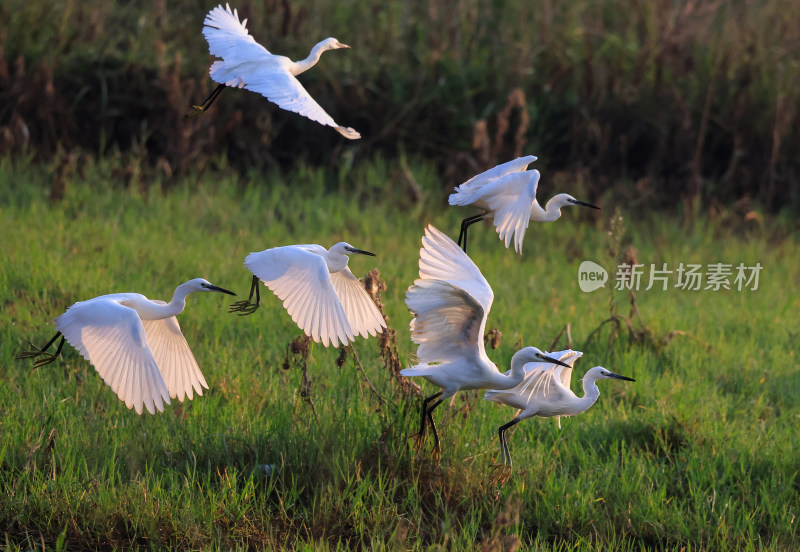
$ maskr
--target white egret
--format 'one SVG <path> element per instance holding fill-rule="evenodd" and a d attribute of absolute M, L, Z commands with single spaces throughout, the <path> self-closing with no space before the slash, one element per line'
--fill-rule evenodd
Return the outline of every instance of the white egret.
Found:
<path fill-rule="evenodd" d="M 502 374 L 487 356 L 484 348 L 483 337 L 487 316 L 493 300 L 492 289 L 472 260 L 446 235 L 430 225 L 426 228 L 419 260 L 419 277 L 406 293 L 406 303 L 413 316 L 410 326 L 412 340 L 418 345 L 417 354 L 420 363 L 399 373 L 405 376 L 421 376 L 443 390 L 424 399 L 422 404 L 419 440 L 423 438 L 427 424 L 431 425 L 436 445 L 436 452 L 440 451 L 439 437 L 432 416 L 433 410 L 445 400 L 461 390 L 514 387 L 522 381 L 525 374 L 523 367 L 526 363 L 536 361 L 561 362 L 545 355 L 536 347 L 524 347 L 512 357 L 510 371 Z"/>
<path fill-rule="evenodd" d="M 323 125 L 330 126 L 348 139 L 359 139 L 361 135 L 352 128 L 340 126 L 313 98 L 295 77 L 314 66 L 324 51 L 350 47 L 334 38 L 327 38 L 314 46 L 306 59 L 295 62 L 284 56 L 274 55 L 255 41 L 246 28 L 247 19 L 240 21 L 237 10 L 232 10 L 227 3 L 225 8 L 219 5 L 208 13 L 204 21 L 203 33 L 208 42 L 211 54 L 224 59 L 213 62 L 209 71 L 212 80 L 220 84 L 200 106 L 193 106 L 194 110 L 187 117 L 197 116 L 206 111 L 226 86 L 247 89 L 263 95 L 281 108 L 304 116 Z"/>
<path fill-rule="evenodd" d="M 555 365 L 544 362 L 528 363 L 524 368 L 526 374 L 524 380 L 518 385 L 510 389 L 498 390 L 493 389 L 486 392 L 484 399 L 514 407 L 519 410 L 514 419 L 500 427 L 498 431 L 503 459 L 509 465 L 513 464 L 504 431 L 523 420 L 534 416 L 547 417 L 555 417 L 560 428 L 560 417 L 577 415 L 585 411 L 595 403 L 599 396 L 599 389 L 595 382 L 600 379 L 617 379 L 629 381 L 636 381 L 631 378 L 613 373 L 600 366 L 596 366 L 587 371 L 582 380 L 584 396 L 579 398 L 570 388 L 572 368 L 575 362 L 583 353 L 571 349 L 547 354 L 553 358 L 560 360 L 563 364 Z"/>
<path fill-rule="evenodd" d="M 597 209 L 601 209 L 592 204 L 577 200 L 569 194 L 563 193 L 554 196 L 547 203 L 544 209 L 537 203 L 536 194 L 540 174 L 538 170 L 526 170 L 528 165 L 537 160 L 537 156 L 529 155 L 504 163 L 477 175 L 454 189 L 454 193 L 449 196 L 450 205 L 464 206 L 473 205 L 482 209 L 482 213 L 463 219 L 458 241 L 466 253 L 468 226 L 482 220 L 493 220 L 500 238 L 508 248 L 513 237 L 516 252 L 521 253 L 523 240 L 529 221 L 542 222 L 553 222 L 561 216 L 561 208 L 573 205 L 579 205 Z"/>
<path fill-rule="evenodd" d="M 334 244 L 329 251 L 317 244 L 282 246 L 248 254 L 243 265 L 253 273 L 250 295 L 247 301 L 240 301 L 233 304 L 230 311 L 249 315 L 258 308 L 260 302 L 259 279 L 277 295 L 295 323 L 316 342 L 337 347 L 355 340 L 355 335 L 375 335 L 386 327 L 383 317 L 361 283 L 347 267 L 350 254 L 376 256 L 369 252 L 358 249 L 345 242 Z M 255 292 L 256 302 L 251 303 Z"/>
<path fill-rule="evenodd" d="M 144 407 L 152 414 L 164 411 L 163 402 L 170 404 L 170 398 L 193 399 L 193 390 L 200 396 L 208 386 L 182 333 L 176 317 L 184 310 L 186 295 L 195 292 L 218 292 L 234 295 L 234 293 L 216 286 L 201 278 L 185 282 L 177 287 L 170 302 L 149 299 L 139 293 L 119 293 L 104 295 L 75 303 L 53 321 L 59 331 L 43 348 L 21 353 L 17 359 L 38 358 L 33 366 L 39 367 L 54 361 L 60 355 L 65 339 L 93 365 L 102 378 L 126 405 L 141 415 Z M 54 354 L 45 352 L 60 336 L 61 340 Z"/>

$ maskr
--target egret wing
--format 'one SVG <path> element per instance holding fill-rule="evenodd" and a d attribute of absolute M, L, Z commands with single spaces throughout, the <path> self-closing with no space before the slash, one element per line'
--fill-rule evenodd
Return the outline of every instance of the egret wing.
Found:
<path fill-rule="evenodd" d="M 282 300 L 285 308 L 296 324 L 308 335 L 325 346 L 332 345 L 337 348 L 340 342 L 344 345 L 355 339 L 345 312 L 333 286 L 324 258 L 310 250 L 316 247 L 325 252 L 323 247 L 312 245 L 308 246 L 287 246 L 274 248 L 248 255 L 245 260 L 245 266 Z"/>
<path fill-rule="evenodd" d="M 362 335 L 365 339 L 369 335 L 375 335 L 385 327 L 385 322 L 380 312 L 372 299 L 366 291 L 361 281 L 353 275 L 349 268 L 345 268 L 338 272 L 330 273 L 331 282 L 344 310 L 353 333 Z"/>
<path fill-rule="evenodd" d="M 226 9 L 219 5 L 208 13 L 204 21 L 203 33 L 209 44 L 209 49 L 211 54 L 231 62 L 251 61 L 271 55 L 269 51 L 255 41 L 246 28 L 247 19 L 240 21 L 237 10 L 232 10 L 226 3 Z"/>
<path fill-rule="evenodd" d="M 508 175 L 492 182 L 484 188 L 482 197 L 493 214 L 494 224 L 499 235 L 507 248 L 514 237 L 516 252 L 521 253 L 523 239 L 530 220 L 531 209 L 536 198 L 536 192 L 540 175 L 539 171 L 533 170 Z"/>
<path fill-rule="evenodd" d="M 314 99 L 296 78 L 280 65 L 255 65 L 248 74 L 239 74 L 245 83 L 244 88 L 259 93 L 283 109 L 302 115 L 320 124 L 336 128 L 340 126 L 334 120 Z"/>
<path fill-rule="evenodd" d="M 411 325 L 411 338 L 418 345 L 417 354 L 421 364 L 443 363 L 466 358 L 477 364 L 487 363 L 483 341 L 483 334 L 487 312 L 481 302 L 477 300 L 465 290 L 444 281 L 436 280 L 417 280 L 406 293 L 406 304 L 414 316 Z"/>
<path fill-rule="evenodd" d="M 152 415 L 156 410 L 163 411 L 163 402 L 170 403 L 168 390 L 147 342 L 144 328 L 137 312 L 115 300 L 106 298 L 98 298 L 76 303 L 54 321 L 58 329 L 72 346 L 93 365 L 101 377 L 124 402 L 128 408 L 134 408 L 139 415 L 145 407 Z"/>
<path fill-rule="evenodd" d="M 506 175 L 526 170 L 529 164 L 537 160 L 537 156 L 529 155 L 498 165 L 471 178 L 462 184 L 456 187 L 454 192 L 449 198 L 450 205 L 467 205 L 472 204 L 475 198 L 474 194 L 480 191 L 483 186 Z"/>
<path fill-rule="evenodd" d="M 419 270 L 420 280 L 441 280 L 465 291 L 480 307 L 484 317 L 489 313 L 493 300 L 493 291 L 477 266 L 461 249 L 453 240 L 432 225 L 428 225 L 422 240 L 423 247 L 420 251 Z"/>
<path fill-rule="evenodd" d="M 526 375 L 524 380 L 512 391 L 521 396 L 526 403 L 557 393 L 570 390 L 570 382 L 574 364 L 582 355 L 581 351 L 565 350 L 546 354 L 551 357 L 571 365 L 567 367 L 545 362 L 534 362 L 526 364 L 524 368 Z"/>
<path fill-rule="evenodd" d="M 177 318 L 173 316 L 168 318 L 155 320 L 142 320 L 148 344 L 159 368 L 171 398 L 178 398 L 182 403 L 185 398 L 192 399 L 195 391 L 199 396 L 203 396 L 203 388 L 208 389 L 207 383 L 180 328 Z M 160 304 L 167 304 L 162 301 L 153 301 Z"/>

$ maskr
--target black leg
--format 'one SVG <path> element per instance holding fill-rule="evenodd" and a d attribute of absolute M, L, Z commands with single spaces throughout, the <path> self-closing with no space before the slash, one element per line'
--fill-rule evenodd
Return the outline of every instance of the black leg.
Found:
<path fill-rule="evenodd" d="M 250 293 L 248 299 L 243 301 L 238 301 L 232 304 L 229 309 L 229 313 L 239 313 L 239 315 L 249 315 L 256 311 L 260 305 L 260 297 L 259 280 L 257 276 L 252 277 Z M 252 301 L 251 303 L 254 293 L 256 297 L 256 301 L 253 305 Z"/>
<path fill-rule="evenodd" d="M 431 427 L 434 436 L 435 444 L 434 453 L 437 458 L 439 457 L 441 452 L 440 441 L 434 420 L 433 421 L 432 413 L 434 409 L 440 405 L 443 401 L 443 399 L 438 399 L 427 411 L 427 418 L 428 422 Z M 440 392 L 437 396 L 442 394 Z"/>
<path fill-rule="evenodd" d="M 423 444 L 427 421 L 431 418 L 428 412 L 428 404 L 442 395 L 443 391 L 439 392 L 430 396 L 423 400 L 421 411 L 421 418 L 420 429 L 416 436 L 416 446 L 418 450 Z"/>
<path fill-rule="evenodd" d="M 510 467 L 512 464 L 512 462 L 510 453 L 505 435 L 505 431 L 509 428 L 515 425 L 522 420 L 519 418 L 515 418 L 510 422 L 500 427 L 498 431 L 501 447 L 501 451 L 503 458 L 504 463 L 507 463 Z"/>
<path fill-rule="evenodd" d="M 429 417 L 428 410 L 428 404 L 433 400 L 439 397 L 443 394 L 443 390 L 430 396 L 423 400 L 421 414 L 421 423 L 419 435 L 421 437 L 423 436 L 426 428 L 426 422 Z"/>
<path fill-rule="evenodd" d="M 209 96 L 202 104 L 193 106 L 193 111 L 185 115 L 184 119 L 188 118 L 192 118 L 197 116 L 205 112 L 217 98 L 221 92 L 226 86 L 225 84 L 219 84 Z"/>
<path fill-rule="evenodd" d="M 34 364 L 35 368 L 54 362 L 61 353 L 65 340 L 60 331 L 41 349 L 37 349 L 33 344 L 29 344 L 33 350 L 20 353 L 15 357 L 19 360 L 41 357 L 36 360 Z M 55 353 L 51 354 L 46 352 L 61 335 L 61 340 L 57 348 Z"/>
<path fill-rule="evenodd" d="M 462 249 L 466 254 L 467 250 L 467 231 L 469 226 L 475 223 L 485 219 L 489 211 L 483 211 L 482 213 L 468 217 L 462 220 L 460 232 L 457 244 L 462 247 Z"/>

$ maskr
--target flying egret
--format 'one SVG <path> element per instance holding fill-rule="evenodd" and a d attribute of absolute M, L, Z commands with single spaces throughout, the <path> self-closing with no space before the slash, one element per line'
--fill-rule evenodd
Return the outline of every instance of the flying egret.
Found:
<path fill-rule="evenodd" d="M 334 244 L 329 251 L 317 244 L 282 246 L 248 254 L 243 265 L 253 273 L 249 300 L 236 302 L 231 306 L 230 311 L 244 314 L 252 314 L 260 304 L 259 279 L 277 295 L 296 324 L 316 342 L 337 347 L 355 340 L 355 335 L 375 335 L 386 327 L 383 317 L 361 283 L 348 268 L 349 254 L 376 256 L 369 252 L 358 249 L 345 242 Z M 255 292 L 256 300 L 252 301 Z"/>
<path fill-rule="evenodd" d="M 186 295 L 195 292 L 217 292 L 236 295 L 201 278 L 195 278 L 176 287 L 171 301 L 151 300 L 139 293 L 119 293 L 104 295 L 75 303 L 53 321 L 59 331 L 43 348 L 21 353 L 17 359 L 38 358 L 33 366 L 39 367 L 53 362 L 60 355 L 65 339 L 92 364 L 103 379 L 126 405 L 141 415 L 144 407 L 152 414 L 163 411 L 163 401 L 170 405 L 170 398 L 193 399 L 193 390 L 200 396 L 208 386 L 182 333 L 176 317 L 184 310 Z M 54 354 L 45 352 L 60 336 L 61 340 Z"/>
<path fill-rule="evenodd" d="M 503 459 L 509 465 L 513 464 L 505 435 L 506 430 L 523 420 L 533 416 L 548 417 L 555 417 L 560 428 L 560 417 L 580 414 L 592 406 L 599 397 L 599 390 L 595 382 L 600 379 L 618 379 L 628 381 L 636 381 L 631 378 L 613 373 L 600 366 L 596 366 L 587 371 L 582 380 L 584 393 L 583 397 L 577 397 L 570 389 L 571 370 L 575 362 L 583 353 L 567 349 L 563 351 L 548 353 L 551 357 L 560 360 L 561 364 L 555 365 L 544 362 L 528 363 L 524 368 L 526 373 L 525 378 L 519 385 L 510 389 L 500 390 L 493 389 L 486 392 L 484 399 L 514 407 L 519 410 L 515 418 L 508 423 L 500 427 L 498 431 Z"/>
<path fill-rule="evenodd" d="M 523 240 L 529 221 L 550 222 L 557 220 L 561 215 L 561 208 L 573 205 L 578 205 L 599 209 L 596 205 L 577 200 L 569 194 L 563 193 L 554 196 L 547 203 L 544 209 L 537 203 L 536 194 L 540 173 L 536 170 L 526 170 L 528 165 L 537 160 L 537 156 L 529 155 L 504 163 L 477 175 L 454 189 L 454 193 L 449 196 L 449 204 L 461 206 L 473 205 L 483 209 L 481 213 L 463 219 L 458 241 L 466 253 L 468 226 L 482 220 L 493 220 L 500 238 L 508 249 L 513 236 L 516 252 L 521 253 Z"/>
<path fill-rule="evenodd" d="M 547 356 L 535 347 L 524 347 L 512 357 L 510 371 L 502 374 L 487 356 L 483 344 L 484 329 L 493 298 L 493 291 L 476 265 L 451 239 L 429 224 L 423 237 L 419 263 L 419 277 L 406 293 L 406 303 L 413 316 L 410 326 L 412 340 L 418 345 L 417 354 L 420 363 L 399 373 L 405 376 L 421 376 L 443 390 L 424 399 L 422 404 L 420 432 L 417 437 L 421 441 L 428 423 L 433 431 L 437 454 L 440 449 L 439 437 L 432 415 L 433 410 L 445 400 L 461 390 L 496 388 L 503 389 L 516 386 L 523 380 L 525 373 L 523 367 L 527 362 L 542 361 L 563 364 L 558 360 Z"/>
<path fill-rule="evenodd" d="M 324 51 L 350 47 L 333 38 L 327 38 L 316 44 L 306 59 L 295 62 L 284 56 L 274 55 L 255 41 L 246 28 L 247 19 L 240 21 L 237 10 L 232 10 L 227 3 L 225 9 L 220 5 L 210 11 L 204 21 L 203 34 L 208 42 L 211 54 L 224 59 L 213 62 L 209 71 L 212 80 L 220 84 L 202 104 L 193 106 L 194 110 L 185 117 L 197 116 L 206 111 L 226 86 L 248 89 L 262 95 L 283 109 L 297 113 L 323 125 L 330 126 L 348 139 L 360 139 L 360 135 L 356 130 L 338 125 L 312 97 L 295 77 L 314 66 Z"/>

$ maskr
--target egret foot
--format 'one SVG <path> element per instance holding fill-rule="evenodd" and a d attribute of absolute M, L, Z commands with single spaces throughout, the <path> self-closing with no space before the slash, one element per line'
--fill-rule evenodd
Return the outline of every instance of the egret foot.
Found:
<path fill-rule="evenodd" d="M 29 341 L 29 344 L 32 350 L 19 353 L 16 358 L 18 360 L 41 357 L 36 360 L 34 364 L 34 369 L 51 363 L 55 361 L 60 354 L 64 344 L 65 339 L 59 331 L 42 349 L 39 349 L 31 343 Z M 61 336 L 61 340 L 55 353 L 50 353 L 46 352 L 59 336 Z"/>
<path fill-rule="evenodd" d="M 195 118 L 201 115 L 206 111 L 207 107 L 199 105 L 192 105 L 192 111 L 184 115 L 184 119 L 188 119 Z"/>
<path fill-rule="evenodd" d="M 238 301 L 232 304 L 229 308 L 229 313 L 238 313 L 240 316 L 249 315 L 253 313 L 261 306 L 257 303 L 252 303 L 246 299 L 242 301 Z"/>
<path fill-rule="evenodd" d="M 511 466 L 507 464 L 493 465 L 493 472 L 491 480 L 492 485 L 504 486 L 510 479 L 513 471 Z"/>
<path fill-rule="evenodd" d="M 16 358 L 18 360 L 41 357 L 35 361 L 34 366 L 36 368 L 46 365 L 55 361 L 58 355 L 37 349 L 33 344 L 30 344 L 33 350 L 24 352 L 18 354 Z"/>
<path fill-rule="evenodd" d="M 232 304 L 229 309 L 229 313 L 239 313 L 240 316 L 249 315 L 257 310 L 260 304 L 259 279 L 255 276 L 252 277 L 250 293 L 248 299 L 243 301 L 238 301 Z M 254 294 L 256 299 L 254 304 L 252 301 Z"/>

